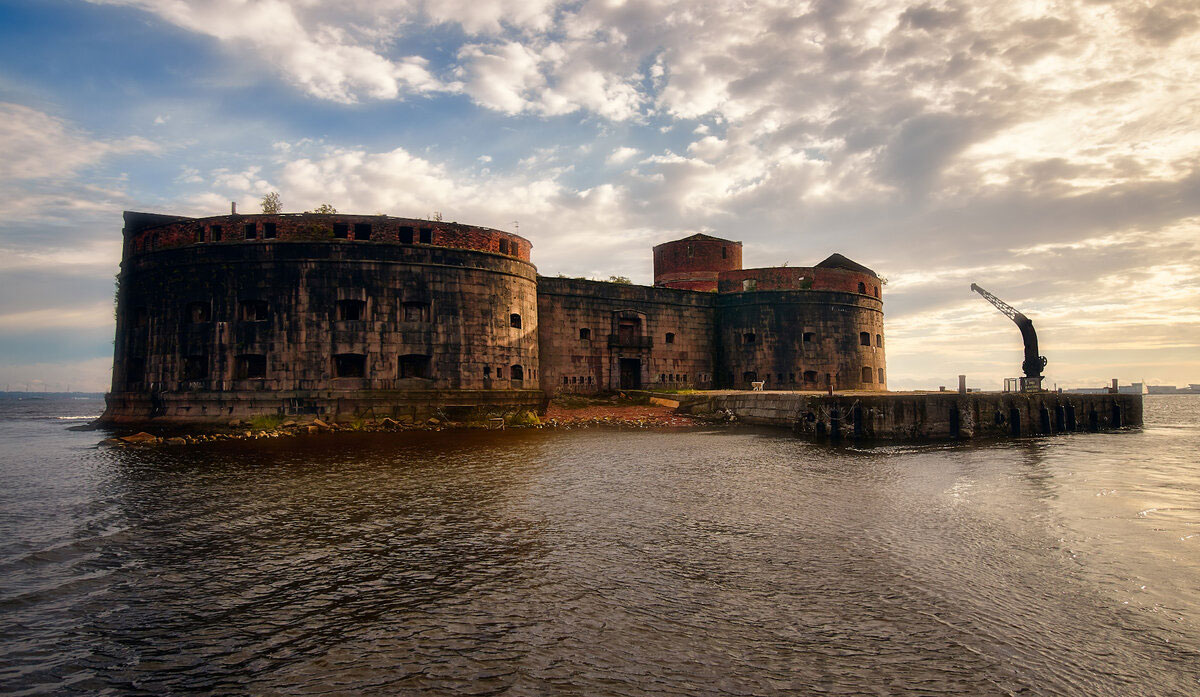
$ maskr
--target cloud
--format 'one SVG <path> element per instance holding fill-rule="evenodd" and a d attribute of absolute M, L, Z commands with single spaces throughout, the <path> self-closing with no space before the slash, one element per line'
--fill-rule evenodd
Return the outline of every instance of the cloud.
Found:
<path fill-rule="evenodd" d="M 111 140 L 95 139 L 51 115 L 19 104 L 0 102 L 0 182 L 52 180 L 71 176 L 111 155 L 156 151 L 157 147 L 149 141 L 136 137 Z"/>

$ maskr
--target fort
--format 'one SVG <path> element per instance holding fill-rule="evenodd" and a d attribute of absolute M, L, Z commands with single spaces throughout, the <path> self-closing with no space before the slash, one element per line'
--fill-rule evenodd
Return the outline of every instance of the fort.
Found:
<path fill-rule="evenodd" d="M 700 234 L 654 246 L 654 286 L 537 276 L 529 241 L 510 232 L 448 222 L 375 215 L 317 214 L 234 214 L 201 218 L 126 212 L 121 268 L 118 279 L 114 368 L 103 422 L 216 423 L 262 415 L 316 415 L 326 419 L 383 418 L 418 421 L 434 414 L 496 413 L 517 409 L 541 409 L 553 394 L 653 388 L 886 391 L 882 280 L 871 270 L 836 253 L 814 266 L 743 269 L 741 243 Z"/>

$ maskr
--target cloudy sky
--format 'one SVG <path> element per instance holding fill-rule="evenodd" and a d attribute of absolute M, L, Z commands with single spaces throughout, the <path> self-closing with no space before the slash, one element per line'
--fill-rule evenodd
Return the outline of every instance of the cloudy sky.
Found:
<path fill-rule="evenodd" d="M 113 330 L 112 299 L 124 209 L 202 215 L 253 210 L 265 191 L 279 191 L 287 211 L 328 203 L 345 212 L 430 216 L 516 231 L 532 240 L 540 273 L 651 280 L 651 245 L 697 231 L 744 241 L 746 266 L 811 265 L 837 250 L 888 278 L 884 297 L 891 388 L 951 386 L 960 372 L 985 389 L 1019 373 L 1022 346 L 1015 326 L 968 289 L 976 281 L 1035 319 L 1052 384 L 1087 387 L 1114 377 L 1160 384 L 1200 383 L 1200 13 L 1194 0 L 1113 1 L 830 2 L 690 0 L 346 0 L 334 4 L 307 0 L 0 0 L 0 387 L 103 390 L 108 384 Z"/>

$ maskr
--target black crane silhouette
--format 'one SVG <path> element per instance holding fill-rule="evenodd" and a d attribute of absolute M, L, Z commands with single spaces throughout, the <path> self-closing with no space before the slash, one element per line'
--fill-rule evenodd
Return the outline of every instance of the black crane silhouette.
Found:
<path fill-rule="evenodd" d="M 1042 371 L 1047 363 L 1047 358 L 1039 355 L 1038 342 L 1032 321 L 1020 312 L 995 296 L 984 288 L 972 283 L 970 288 L 981 295 L 1015 323 L 1021 332 L 1024 344 L 1024 359 L 1022 365 L 1022 369 L 1026 377 L 1022 382 L 1023 387 L 1031 382 L 1035 384 L 1035 389 L 1040 389 L 1040 385 L 1043 378 Z"/>

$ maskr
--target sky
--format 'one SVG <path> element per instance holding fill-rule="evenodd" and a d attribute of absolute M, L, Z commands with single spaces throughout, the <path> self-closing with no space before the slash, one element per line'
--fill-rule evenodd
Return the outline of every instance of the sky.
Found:
<path fill-rule="evenodd" d="M 1096 387 L 1113 378 L 1159 384 L 1200 384 L 1200 10 L 1193 0 L 1150 2 L 975 0 L 964 2 L 554 0 L 93 0 L 0 1 L 0 349 L 0 388 L 103 391 L 109 386 L 113 335 L 113 278 L 119 268 L 123 209 L 201 216 L 254 211 L 265 192 L 278 191 L 288 212 L 330 203 L 340 211 L 443 219 L 509 230 L 530 239 L 539 273 L 652 281 L 651 246 L 697 232 L 743 241 L 745 266 L 809 266 L 838 251 L 883 275 L 889 388 L 953 387 L 962 373 L 973 388 L 993 389 L 1020 372 L 1022 346 L 1016 326 L 968 288 L 974 281 L 1032 318 L 1048 363 L 1047 386 Z"/>

